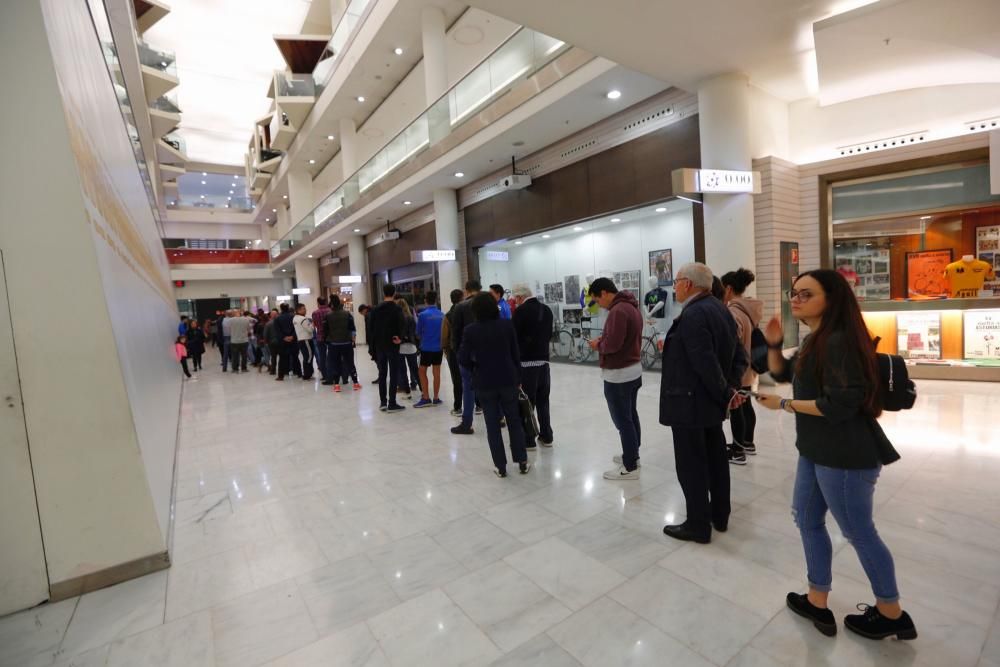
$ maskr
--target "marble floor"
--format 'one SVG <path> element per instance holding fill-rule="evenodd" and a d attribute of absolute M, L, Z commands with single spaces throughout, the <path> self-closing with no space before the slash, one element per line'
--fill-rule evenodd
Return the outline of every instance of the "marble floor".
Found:
<path fill-rule="evenodd" d="M 674 474 L 669 431 L 657 424 L 658 375 L 645 375 L 639 406 L 644 428 L 642 480 L 612 483 L 601 478 L 617 448 L 596 368 L 553 366 L 555 448 L 537 450 L 530 475 L 493 476 L 480 416 L 473 437 L 449 434 L 454 421 L 445 407 L 380 414 L 371 364 L 364 361 L 364 390 L 336 395 L 314 382 L 275 382 L 267 374 L 223 375 L 214 363 L 184 389 L 170 570 L 0 620 L 0 665 L 21 667 L 174 666 L 269 666 L 624 665 L 763 667 L 800 665 L 1000 667 L 1000 434 L 989 417 L 1000 413 L 1000 394 L 994 384 L 921 382 L 917 408 L 882 420 L 904 458 L 884 471 L 877 490 L 877 526 L 895 555 L 901 591 L 921 634 L 915 642 L 872 642 L 844 632 L 827 639 L 784 607 L 785 592 L 804 589 L 804 562 L 788 506 L 796 457 L 791 416 L 759 412 L 758 456 L 731 473 L 734 510 L 729 531 L 706 546 L 678 543 L 662 536 L 662 524 L 683 519 L 683 498 Z M 834 527 L 835 578 L 831 604 L 839 618 L 873 597 L 853 552 Z"/>

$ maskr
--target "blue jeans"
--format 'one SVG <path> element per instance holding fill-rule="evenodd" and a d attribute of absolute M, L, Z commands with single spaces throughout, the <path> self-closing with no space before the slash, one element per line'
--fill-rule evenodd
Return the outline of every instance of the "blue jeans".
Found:
<path fill-rule="evenodd" d="M 328 342 L 316 340 L 315 343 L 315 354 L 320 372 L 323 381 L 330 381 L 328 356 L 329 350 Z"/>
<path fill-rule="evenodd" d="M 623 465 L 628 471 L 636 470 L 641 440 L 641 428 L 637 411 L 637 397 L 639 389 L 642 385 L 642 378 L 623 383 L 604 382 L 604 392 L 613 423 L 619 432 L 622 448 Z"/>
<path fill-rule="evenodd" d="M 875 488 L 881 467 L 853 470 L 833 468 L 815 464 L 804 457 L 799 457 L 793 496 L 792 512 L 800 532 L 805 553 L 809 586 L 818 591 L 830 591 L 832 580 L 832 544 L 824 521 L 828 508 L 845 536 L 854 548 L 870 582 L 877 601 L 885 603 L 897 602 L 899 598 L 892 555 L 876 531 L 873 520 L 873 501 Z"/>
<path fill-rule="evenodd" d="M 230 357 L 230 340 L 231 340 L 229 336 L 223 336 L 222 356 L 222 360 L 221 364 L 223 370 L 226 370 Z"/>
<path fill-rule="evenodd" d="M 472 427 L 476 398 L 472 383 L 472 370 L 468 367 L 464 366 L 460 366 L 460 371 L 462 382 L 462 426 Z"/>

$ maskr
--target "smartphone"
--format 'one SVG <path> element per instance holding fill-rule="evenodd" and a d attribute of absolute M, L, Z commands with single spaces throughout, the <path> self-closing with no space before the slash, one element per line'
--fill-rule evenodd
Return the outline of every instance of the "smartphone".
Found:
<path fill-rule="evenodd" d="M 739 396 L 748 397 L 755 393 L 749 390 L 741 389 L 736 392 Z"/>

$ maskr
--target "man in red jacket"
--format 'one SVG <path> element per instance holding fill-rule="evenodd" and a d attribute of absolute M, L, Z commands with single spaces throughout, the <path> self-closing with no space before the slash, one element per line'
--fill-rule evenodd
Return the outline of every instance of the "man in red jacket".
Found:
<path fill-rule="evenodd" d="M 637 299 L 630 292 L 619 292 L 611 279 L 602 277 L 593 281 L 588 289 L 588 295 L 601 307 L 609 311 L 601 337 L 590 341 L 591 348 L 599 352 L 605 396 L 613 423 L 619 432 L 623 453 L 612 458 L 617 467 L 604 473 L 604 478 L 611 480 L 639 480 L 639 453 L 641 432 L 637 408 L 638 389 L 642 386 L 642 367 L 640 361 L 640 346 L 643 324 Z"/>

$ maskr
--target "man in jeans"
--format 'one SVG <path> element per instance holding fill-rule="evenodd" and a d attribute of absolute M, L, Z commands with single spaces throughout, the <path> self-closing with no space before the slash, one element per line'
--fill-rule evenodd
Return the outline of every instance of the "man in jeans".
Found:
<path fill-rule="evenodd" d="M 512 319 L 516 331 L 520 358 L 520 373 L 521 387 L 535 409 L 539 426 L 539 440 L 544 447 L 551 447 L 554 438 L 551 425 L 549 399 L 551 384 L 549 361 L 550 342 L 553 330 L 553 314 L 550 308 L 536 299 L 528 286 L 522 283 L 514 286 L 512 292 L 516 306 Z M 530 450 L 536 447 L 535 439 L 526 440 L 526 447 Z"/>
<path fill-rule="evenodd" d="M 591 348 L 599 352 L 605 396 L 613 422 L 620 434 L 622 455 L 613 457 L 617 467 L 604 473 L 603 478 L 611 480 L 639 480 L 639 450 L 641 442 L 641 430 L 637 410 L 637 395 L 642 383 L 642 367 L 640 361 L 640 347 L 643 325 L 637 298 L 628 292 L 619 292 L 611 279 L 602 277 L 590 283 L 588 294 L 598 305 L 609 312 L 601 336 L 589 342 Z"/>
<path fill-rule="evenodd" d="M 384 301 L 370 312 L 369 345 L 374 345 L 379 374 L 378 378 L 380 401 L 380 411 L 391 413 L 402 412 L 405 408 L 397 403 L 396 396 L 400 367 L 403 361 L 399 353 L 399 349 L 405 329 L 403 311 L 395 302 L 395 286 L 387 283 L 383 288 Z"/>
<path fill-rule="evenodd" d="M 744 399 L 737 391 L 748 362 L 744 349 L 737 337 L 736 323 L 727 308 L 711 294 L 713 275 L 708 267 L 700 263 L 688 263 L 676 270 L 675 291 L 678 301 L 684 304 L 682 312 L 673 322 L 664 341 L 660 393 L 659 422 L 672 430 L 677 477 L 684 493 L 686 504 L 686 519 L 682 524 L 664 526 L 664 534 L 675 539 L 707 544 L 710 540 L 713 527 L 720 532 L 727 530 L 730 511 L 730 474 L 723 423 L 730 408 L 738 408 Z"/>
<path fill-rule="evenodd" d="M 474 321 L 471 305 L 472 300 L 481 290 L 481 282 L 471 279 L 466 282 L 465 289 L 465 299 L 456 306 L 451 324 L 450 335 L 450 346 L 456 357 L 461 347 L 464 329 Z M 472 424 L 474 411 L 482 412 L 476 409 L 476 401 L 471 368 L 459 365 L 462 382 L 462 422 L 450 430 L 454 434 L 474 434 Z"/>

